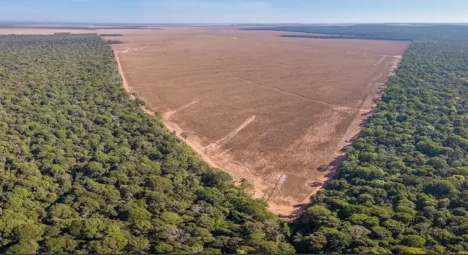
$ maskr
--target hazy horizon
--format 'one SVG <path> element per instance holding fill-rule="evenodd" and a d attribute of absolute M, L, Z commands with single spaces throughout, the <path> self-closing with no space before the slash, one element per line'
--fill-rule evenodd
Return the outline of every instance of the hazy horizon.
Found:
<path fill-rule="evenodd" d="M 40 24 L 49 25 L 93 25 L 97 26 L 102 25 L 136 25 L 147 26 L 151 25 L 156 26 L 173 25 L 178 26 L 191 25 L 195 26 L 199 25 L 204 26 L 208 25 L 219 26 L 224 26 L 228 25 L 233 26 L 270 25 L 302 25 L 306 26 L 311 25 L 367 25 L 365 24 L 374 25 L 382 24 L 383 25 L 468 25 L 468 22 L 320 22 L 311 23 L 287 22 L 247 22 L 225 23 L 207 22 L 203 23 L 191 22 L 169 22 L 165 23 L 159 22 L 148 23 L 136 22 L 102 22 L 98 21 L 96 22 L 92 21 L 84 22 L 76 21 L 78 22 L 70 21 L 33 21 L 35 20 L 26 21 L 0 20 L 0 24 L 29 25 L 42 25 Z"/>
<path fill-rule="evenodd" d="M 382 23 L 468 23 L 468 1 L 458 0 L 383 0 L 379 1 L 371 0 L 313 0 L 309 1 L 291 0 L 147 0 L 24 0 L 20 2 L 15 0 L 3 0 L 0 15 L 2 22 L 72 23 L 100 23 L 153 24 L 269 24 L 319 24 Z"/>

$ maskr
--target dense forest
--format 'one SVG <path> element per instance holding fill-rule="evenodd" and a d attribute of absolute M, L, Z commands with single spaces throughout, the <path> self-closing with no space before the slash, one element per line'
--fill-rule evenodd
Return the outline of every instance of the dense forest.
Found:
<path fill-rule="evenodd" d="M 391 26 L 364 25 L 347 27 L 332 26 L 324 27 L 316 26 L 287 28 L 281 27 L 277 30 L 329 34 L 342 37 L 369 39 L 407 39 L 413 41 L 405 54 L 396 74 L 390 78 L 386 89 L 372 116 L 359 136 L 347 150 L 347 157 L 336 176 L 327 184 L 326 188 L 311 199 L 312 204 L 292 225 L 292 241 L 298 253 L 468 253 L 468 38 L 468 26 L 403 27 Z"/>
<path fill-rule="evenodd" d="M 117 253 L 294 253 L 461 253 L 468 253 L 468 26 L 429 26 L 418 29 L 407 26 L 363 25 L 359 26 L 312 26 L 255 28 L 274 30 L 326 34 L 330 37 L 370 39 L 408 40 L 412 41 L 395 75 L 390 78 L 381 100 L 358 137 L 347 150 L 347 156 L 336 176 L 317 194 L 311 198 L 311 206 L 288 225 L 268 212 L 264 201 L 251 199 L 245 185 L 235 186 L 227 174 L 209 168 L 182 142 L 164 128 L 160 120 L 144 114 L 139 108 L 140 100 L 132 101 L 121 87 L 121 81 L 110 46 L 96 35 L 0 36 L 0 214 L 0 253 Z"/>
<path fill-rule="evenodd" d="M 213 171 L 182 142 L 164 128 L 161 121 L 143 113 L 139 108 L 138 101 L 132 101 L 122 87 L 111 46 L 95 34 L 83 35 L 58 34 L 49 36 L 0 36 L 0 198 L 0 253 L 236 253 L 293 253 L 294 249 L 287 241 L 289 230 L 287 225 L 268 212 L 265 201 L 251 199 L 244 185 L 234 186 L 230 177 L 221 171 Z"/>

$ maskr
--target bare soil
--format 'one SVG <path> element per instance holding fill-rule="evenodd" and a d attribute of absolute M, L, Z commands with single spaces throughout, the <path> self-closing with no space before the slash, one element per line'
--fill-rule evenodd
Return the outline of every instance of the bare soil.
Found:
<path fill-rule="evenodd" d="M 399 62 L 403 53 L 408 46 L 406 42 L 359 40 L 339 40 L 277 37 L 285 32 L 258 31 L 242 31 L 231 28 L 166 28 L 162 30 L 116 30 L 112 32 L 125 35 L 117 38 L 125 44 L 112 45 L 119 61 L 119 68 L 125 79 L 124 84 L 127 90 L 146 102 L 148 113 L 161 112 L 166 126 L 187 142 L 208 163 L 227 172 L 236 179 L 245 178 L 254 185 L 254 196 L 266 199 L 272 212 L 281 215 L 290 215 L 299 210 L 333 173 L 343 158 L 341 150 L 358 134 L 362 121 L 367 118 L 388 77 Z M 329 165 L 329 171 L 321 172 L 316 169 L 322 165 Z"/>

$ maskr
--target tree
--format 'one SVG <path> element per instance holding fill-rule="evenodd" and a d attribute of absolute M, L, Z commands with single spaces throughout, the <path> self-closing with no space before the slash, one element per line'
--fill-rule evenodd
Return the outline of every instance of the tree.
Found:
<path fill-rule="evenodd" d="M 44 234 L 44 230 L 42 226 L 35 224 L 26 224 L 16 227 L 14 230 L 16 240 L 20 241 L 21 240 L 34 240 L 36 241 L 41 239 L 43 234 Z"/>
<path fill-rule="evenodd" d="M 323 206 L 313 206 L 309 208 L 305 212 L 304 211 L 298 221 L 304 228 L 304 233 L 310 233 L 322 226 L 331 227 L 336 227 L 340 224 L 340 220 L 334 216 L 330 210 Z"/>
<path fill-rule="evenodd" d="M 400 250 L 400 254 L 426 254 L 426 253 L 423 249 L 415 247 L 402 247 Z"/>
<path fill-rule="evenodd" d="M 250 252 L 274 251 L 280 253 L 293 251 L 293 247 L 287 242 L 288 228 L 268 211 L 264 201 L 252 199 L 244 189 L 235 185 L 229 175 L 209 167 L 188 147 L 163 127 L 160 115 L 152 116 L 145 114 L 139 107 L 144 105 L 141 100 L 133 100 L 123 89 L 112 49 L 104 40 L 93 34 L 76 35 L 70 34 L 50 35 L 16 35 L 0 36 L 0 186 L 2 193 L 0 204 L 0 252 L 25 253 L 156 253 L 163 252 L 186 253 L 210 251 L 222 253 L 232 253 L 244 246 Z M 244 232 L 243 226 L 252 223 L 256 226 L 256 234 Z"/>
<path fill-rule="evenodd" d="M 423 247 L 426 241 L 424 238 L 418 235 L 408 235 L 404 237 L 403 238 L 401 242 L 404 245 L 411 247 Z"/>
<path fill-rule="evenodd" d="M 30 240 L 28 241 L 23 241 L 23 240 L 18 243 L 10 247 L 7 252 L 9 254 L 30 254 L 37 253 L 37 251 L 39 247 L 38 243 L 35 241 Z"/>

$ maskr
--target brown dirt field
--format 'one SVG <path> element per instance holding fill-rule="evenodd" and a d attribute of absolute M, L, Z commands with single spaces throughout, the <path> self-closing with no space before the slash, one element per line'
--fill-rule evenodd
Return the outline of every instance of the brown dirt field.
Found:
<path fill-rule="evenodd" d="M 333 167 L 341 157 L 341 150 L 359 131 L 360 125 L 372 108 L 389 75 L 399 62 L 409 43 L 404 42 L 359 40 L 338 40 L 277 37 L 284 32 L 256 31 L 242 31 L 231 28 L 164 28 L 164 30 L 111 30 L 125 35 L 117 38 L 125 44 L 113 45 L 129 90 L 147 103 L 148 112 L 162 112 L 165 125 L 179 136 L 184 132 L 188 135 L 186 142 L 211 165 L 223 169 L 236 179 L 245 178 L 254 185 L 254 196 L 267 200 L 271 211 L 280 215 L 290 215 L 304 204 L 322 185 L 313 185 L 314 181 L 324 183 L 334 172 Z M 322 165 L 330 165 L 329 172 L 320 172 L 316 169 Z"/>
<path fill-rule="evenodd" d="M 272 211 L 278 214 L 289 215 L 300 205 L 308 202 L 308 197 L 320 188 L 311 186 L 314 181 L 325 182 L 330 173 L 316 171 L 319 165 L 328 165 L 340 156 L 340 151 L 359 130 L 359 126 L 367 112 L 371 110 L 373 103 L 391 71 L 400 60 L 408 43 L 399 42 L 352 40 L 331 40 L 288 38 L 277 37 L 278 32 L 240 31 L 231 29 L 181 28 L 172 28 L 161 31 L 129 35 L 119 38 L 128 43 L 114 46 L 132 91 L 145 101 L 150 109 L 164 113 L 164 123 L 179 135 L 185 131 L 188 135 L 187 142 L 207 160 L 226 171 L 235 178 L 245 178 L 253 184 L 255 196 L 266 199 Z"/>

